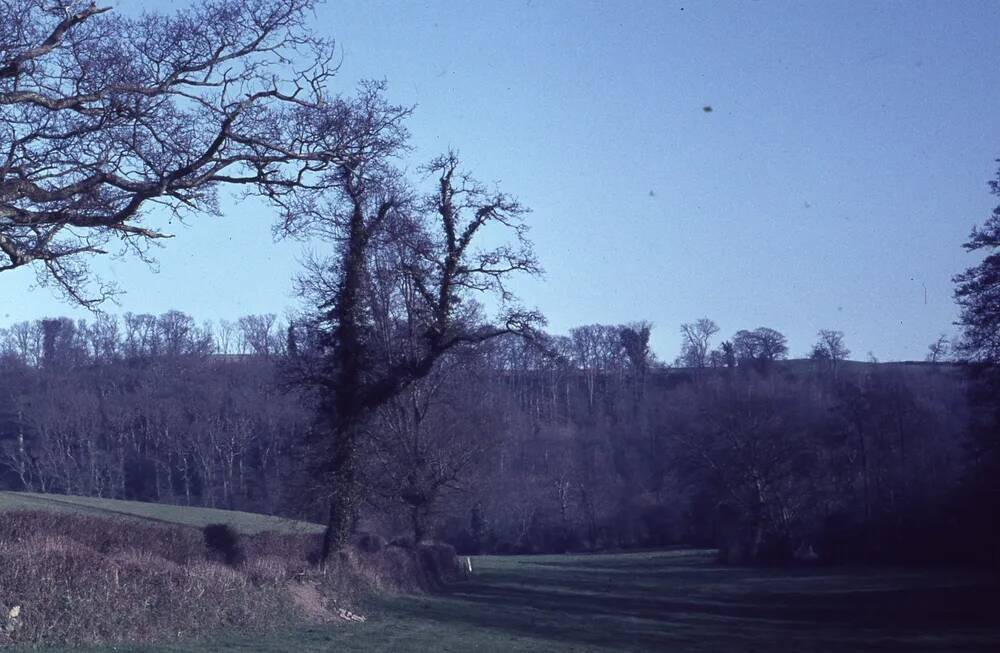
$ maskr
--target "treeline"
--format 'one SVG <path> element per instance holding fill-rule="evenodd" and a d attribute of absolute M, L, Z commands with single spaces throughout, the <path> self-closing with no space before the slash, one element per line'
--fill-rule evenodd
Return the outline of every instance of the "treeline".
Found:
<path fill-rule="evenodd" d="M 790 559 L 795 555 L 828 559 L 985 560 L 996 551 L 992 500 L 975 481 L 985 459 L 976 442 L 995 424 L 995 400 L 980 393 L 981 385 L 965 366 L 941 364 L 882 364 L 836 361 L 821 355 L 808 360 L 774 361 L 759 357 L 734 366 L 670 369 L 631 357 L 627 345 L 634 328 L 598 326 L 575 330 L 570 338 L 553 339 L 559 356 L 553 357 L 512 340 L 498 361 L 513 361 L 513 366 L 494 365 L 506 430 L 491 439 L 491 464 L 479 468 L 467 492 L 454 494 L 438 532 L 464 549 L 527 552 L 660 546 L 679 543 L 720 546 L 723 558 L 735 562 Z M 606 346 L 582 364 L 594 334 L 618 330 L 620 338 L 599 338 Z"/>
<path fill-rule="evenodd" d="M 308 408 L 296 396 L 281 387 L 277 364 L 286 342 L 272 315 L 248 316 L 232 324 L 197 326 L 190 316 L 174 311 L 158 316 L 126 314 L 122 320 L 105 315 L 90 323 L 61 318 L 21 323 L 0 331 L 0 466 L 6 486 L 33 491 L 65 493 L 277 512 L 286 509 L 287 478 L 293 477 L 291 448 L 309 422 Z"/>
<path fill-rule="evenodd" d="M 21 322 L 0 329 L 0 353 L 6 360 L 37 367 L 45 365 L 65 368 L 90 363 L 105 363 L 114 361 L 215 354 L 234 355 L 278 356 L 284 354 L 287 346 L 287 326 L 273 314 L 247 315 L 233 321 L 222 320 L 198 324 L 191 316 L 179 311 L 170 311 L 160 315 L 126 313 L 121 317 L 104 313 L 98 314 L 94 320 L 73 320 L 63 317 Z"/>
<path fill-rule="evenodd" d="M 656 362 L 649 347 L 650 324 L 581 326 L 565 337 L 505 338 L 447 354 L 433 372 L 375 411 L 360 442 L 365 503 L 355 517 L 357 528 L 448 541 L 464 552 L 536 552 L 659 546 L 680 543 L 716 546 L 732 562 L 818 556 L 822 559 L 986 559 L 996 547 L 991 500 L 977 481 L 988 458 L 976 444 L 995 426 L 995 396 L 984 391 L 971 366 L 948 364 L 875 364 L 844 361 L 842 343 L 806 360 L 783 360 L 782 340 L 770 329 L 743 331 L 716 349 L 687 344 L 682 355 L 698 366 L 669 368 Z M 314 399 L 289 382 L 289 361 L 310 344 L 309 334 L 262 316 L 240 319 L 221 343 L 219 325 L 199 325 L 182 313 L 102 318 L 90 324 L 60 319 L 20 324 L 0 332 L 0 463 L 7 488 L 223 507 L 323 518 L 306 499 L 310 486 L 300 454 L 314 425 Z"/>

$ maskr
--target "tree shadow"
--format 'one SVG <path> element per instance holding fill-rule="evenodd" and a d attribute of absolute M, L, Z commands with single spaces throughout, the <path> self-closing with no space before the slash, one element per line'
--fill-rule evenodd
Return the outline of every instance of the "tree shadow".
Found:
<path fill-rule="evenodd" d="M 494 630 L 505 634 L 623 650 L 662 650 L 684 644 L 708 651 L 759 646 L 784 649 L 793 641 L 799 647 L 837 643 L 845 650 L 912 650 L 915 640 L 935 650 L 983 649 L 983 640 L 1000 638 L 1000 621 L 995 606 L 1000 605 L 1000 588 L 982 585 L 949 586 L 939 576 L 900 575 L 911 584 L 923 582 L 923 586 L 893 587 L 893 576 L 879 577 L 872 569 L 853 576 L 848 570 L 823 574 L 814 569 L 767 570 L 730 568 L 705 563 L 703 558 L 596 559 L 591 562 L 577 558 L 565 561 L 506 562 L 467 582 L 454 585 L 435 598 L 392 604 L 392 612 L 406 617 Z"/>

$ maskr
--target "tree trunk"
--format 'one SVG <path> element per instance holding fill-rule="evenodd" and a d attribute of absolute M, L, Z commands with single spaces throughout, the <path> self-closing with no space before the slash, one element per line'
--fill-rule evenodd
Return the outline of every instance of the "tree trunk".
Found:
<path fill-rule="evenodd" d="M 413 505 L 411 508 L 411 523 L 413 531 L 414 540 L 414 544 L 418 544 L 423 540 L 425 533 L 421 511 L 421 507 L 417 505 Z"/>
<path fill-rule="evenodd" d="M 333 551 L 341 548 L 346 544 L 352 529 L 353 516 L 356 512 L 358 495 L 355 447 L 355 429 L 337 429 L 334 436 L 333 449 L 329 467 L 331 487 L 330 509 L 321 551 L 321 562 L 325 562 Z"/>
<path fill-rule="evenodd" d="M 335 327 L 332 337 L 333 355 L 333 380 L 319 410 L 328 432 L 332 439 L 328 460 L 324 461 L 324 475 L 331 483 L 330 512 L 321 550 L 321 561 L 325 562 L 334 549 L 339 549 L 347 542 L 357 501 L 356 475 L 356 441 L 364 415 L 362 401 L 363 375 L 365 354 L 361 331 L 360 316 L 361 289 L 363 284 L 366 237 L 360 205 L 356 205 L 351 220 L 347 253 L 344 265 L 344 271 L 336 302 L 329 316 Z"/>

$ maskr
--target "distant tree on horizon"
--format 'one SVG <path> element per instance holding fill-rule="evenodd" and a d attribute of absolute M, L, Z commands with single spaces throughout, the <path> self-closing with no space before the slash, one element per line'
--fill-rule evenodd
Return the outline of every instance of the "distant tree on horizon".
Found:
<path fill-rule="evenodd" d="M 710 339 L 719 331 L 719 327 L 712 319 L 703 318 L 691 323 L 683 323 L 680 328 L 683 340 L 681 352 L 676 361 L 679 366 L 695 368 L 704 368 L 710 364 Z"/>
<path fill-rule="evenodd" d="M 944 361 L 948 359 L 952 352 L 952 345 L 951 341 L 946 334 L 942 334 L 928 346 L 928 353 L 925 358 L 926 362 L 936 363 Z"/>
<path fill-rule="evenodd" d="M 767 365 L 772 362 L 785 359 L 788 353 L 787 338 L 781 333 L 774 329 L 766 327 L 759 327 L 752 331 L 740 330 L 733 336 L 732 341 L 736 361 L 741 364 Z"/>
<path fill-rule="evenodd" d="M 814 345 L 810 354 L 811 360 L 824 363 L 832 372 L 836 378 L 838 372 L 839 363 L 844 360 L 850 355 L 850 351 L 844 343 L 844 332 L 835 330 L 823 329 L 818 332 L 818 340 Z"/>

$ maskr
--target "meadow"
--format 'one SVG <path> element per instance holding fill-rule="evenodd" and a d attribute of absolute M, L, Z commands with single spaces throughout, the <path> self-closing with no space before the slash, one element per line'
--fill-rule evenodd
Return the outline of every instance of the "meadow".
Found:
<path fill-rule="evenodd" d="M 474 575 L 437 594 L 383 595 L 365 601 L 366 624 L 306 625 L 260 633 L 219 632 L 209 637 L 154 646 L 81 649 L 89 652 L 117 651 L 175 653 L 211 650 L 228 652 L 329 651 L 535 651 L 539 652 L 632 651 L 708 652 L 713 651 L 996 651 L 1000 645 L 1000 592 L 992 579 L 972 570 L 865 567 L 807 567 L 742 568 L 716 565 L 712 551 L 675 550 L 624 554 L 473 558 Z"/>

